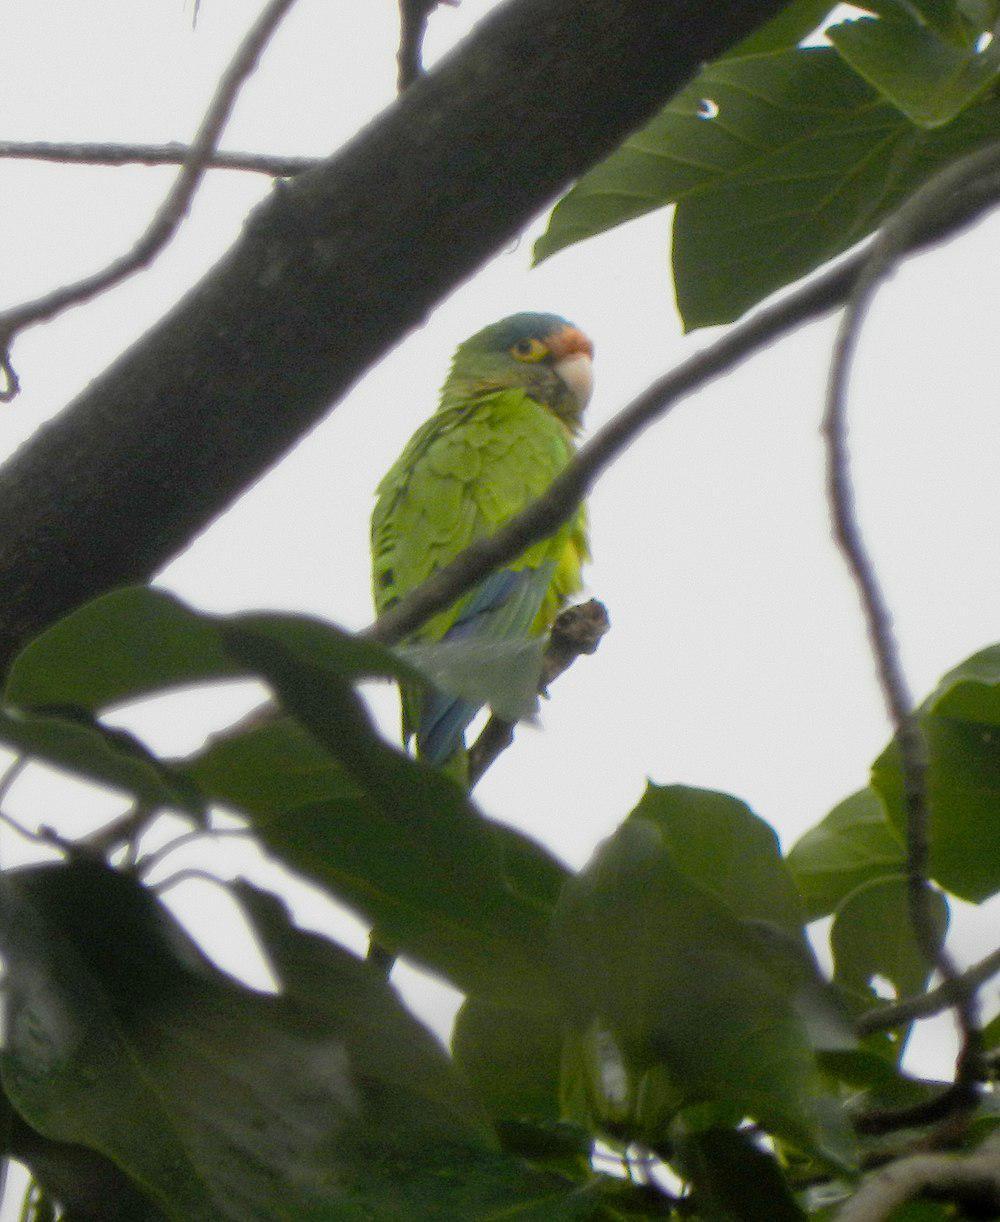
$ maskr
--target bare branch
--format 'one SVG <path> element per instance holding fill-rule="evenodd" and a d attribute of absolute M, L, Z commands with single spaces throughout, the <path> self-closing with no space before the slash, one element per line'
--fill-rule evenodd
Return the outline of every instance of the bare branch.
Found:
<path fill-rule="evenodd" d="M 974 991 L 961 989 L 959 969 L 945 946 L 939 946 L 928 874 L 930 818 L 926 784 L 927 762 L 926 742 L 905 680 L 892 627 L 891 616 L 861 534 L 851 485 L 846 423 L 846 403 L 849 372 L 863 322 L 879 285 L 890 275 L 930 216 L 935 218 L 965 185 L 1000 172 L 1000 145 L 990 145 L 946 168 L 910 197 L 888 221 L 869 248 L 851 294 L 838 332 L 830 374 L 823 430 L 827 445 L 827 489 L 836 538 L 859 592 L 882 692 L 899 748 L 907 826 L 907 872 L 910 921 L 924 957 L 955 990 L 953 1003 L 964 1038 L 957 1069 L 956 1085 L 975 1083 L 982 1075 L 982 1040 L 978 1022 L 978 1007 Z M 975 1101 L 975 1090 L 966 1091 L 966 1107 Z"/>
<path fill-rule="evenodd" d="M 70 306 L 80 304 L 107 290 L 150 263 L 175 234 L 186 215 L 243 83 L 252 73 L 269 39 L 296 0 L 271 0 L 245 38 L 221 79 L 187 157 L 171 189 L 145 232 L 129 253 L 116 259 L 99 271 L 0 314 L 0 365 L 7 384 L 0 389 L 0 401 L 8 401 L 18 394 L 19 384 L 10 356 L 10 347 L 17 334 L 29 326 L 52 318 Z"/>
<path fill-rule="evenodd" d="M 180 143 L 156 144 L 124 144 L 100 142 L 30 142 L 0 141 L 0 160 L 26 160 L 75 165 L 131 166 L 185 165 L 193 155 L 192 146 Z M 293 177 L 320 164 L 321 159 L 315 158 L 215 150 L 200 162 L 203 169 L 224 169 L 258 173 L 273 177 Z"/>
<path fill-rule="evenodd" d="M 539 687 L 539 692 L 545 695 L 550 684 L 580 656 L 593 654 L 610 627 L 610 621 L 605 606 L 594 598 L 586 602 L 566 608 L 557 618 L 553 625 L 543 658 L 543 664 Z M 493 714 L 469 751 L 468 776 L 470 790 L 475 785 L 500 754 L 513 743 L 515 724 Z"/>
<path fill-rule="evenodd" d="M 957 978 L 946 981 L 925 993 L 896 1003 L 881 1006 L 862 1015 L 855 1022 L 855 1029 L 861 1036 L 909 1024 L 915 1020 L 930 1017 L 956 1004 L 962 996 L 973 993 L 993 976 L 1000 972 L 1000 948 L 961 973 Z"/>
<path fill-rule="evenodd" d="M 993 1134 L 976 1151 L 964 1156 L 941 1154 L 916 1154 L 891 1163 L 865 1180 L 853 1198 L 841 1207 L 835 1222 L 883 1222 L 901 1205 L 922 1196 L 959 1205 L 967 1211 L 965 1216 L 986 1218 L 1000 1216 L 1000 1136 Z"/>

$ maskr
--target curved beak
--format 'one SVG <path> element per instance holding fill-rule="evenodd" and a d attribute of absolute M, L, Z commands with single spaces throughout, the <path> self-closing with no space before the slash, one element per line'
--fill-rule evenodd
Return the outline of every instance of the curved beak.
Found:
<path fill-rule="evenodd" d="M 575 353 L 555 361 L 552 368 L 572 393 L 582 411 L 588 404 L 593 386 L 592 362 L 590 356 L 584 353 Z"/>
<path fill-rule="evenodd" d="M 581 411 L 585 408 L 591 396 L 593 385 L 593 373 L 592 368 L 593 346 L 589 338 L 575 327 L 566 327 L 548 341 L 553 358 L 552 368 L 575 397 Z"/>

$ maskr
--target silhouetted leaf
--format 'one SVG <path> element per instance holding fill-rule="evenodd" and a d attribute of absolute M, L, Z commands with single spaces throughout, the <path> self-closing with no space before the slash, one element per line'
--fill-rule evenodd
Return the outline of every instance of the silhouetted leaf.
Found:
<path fill-rule="evenodd" d="M 824 1093 L 799 1006 L 800 997 L 822 987 L 801 930 L 785 924 L 797 904 L 790 878 L 784 873 L 773 834 L 741 803 L 725 795 L 651 786 L 642 802 L 578 877 L 567 882 L 556 916 L 554 950 L 570 1014 L 596 1050 L 594 1092 L 617 1093 L 623 1119 L 636 1103 L 628 1098 L 634 1076 L 660 1063 L 670 1075 L 682 1102 L 715 1101 L 750 1116 L 790 1142 L 833 1161 L 850 1162 L 851 1140 L 835 1101 Z M 776 937 L 761 938 L 765 924 Z M 694 817 L 703 803 L 704 823 Z"/>
<path fill-rule="evenodd" d="M 276 691 L 303 720 L 323 733 L 324 744 L 289 717 L 215 744 L 188 762 L 189 776 L 209 797 L 247 815 L 267 849 L 356 909 L 378 929 L 380 940 L 452 979 L 463 991 L 530 1004 L 549 995 L 549 976 L 542 954 L 549 907 L 537 897 L 541 883 L 550 888 L 554 866 L 547 854 L 516 833 L 485 821 L 454 781 L 387 746 L 373 730 L 361 705 L 346 686 L 334 691 L 326 677 L 294 660 L 280 661 L 271 645 L 265 651 Z"/>
<path fill-rule="evenodd" d="M 921 182 L 946 163 L 996 137 L 1000 105 L 993 100 L 969 107 L 947 125 L 929 132 L 914 126 L 898 109 L 886 102 L 830 48 L 814 47 L 723 59 L 711 64 L 657 116 L 602 163 L 587 173 L 556 206 L 535 251 L 540 260 L 575 242 L 675 202 L 673 266 L 678 305 L 687 329 L 732 321 L 774 291 L 808 273 L 865 237 Z"/>
<path fill-rule="evenodd" d="M 921 708 L 921 723 L 927 742 L 929 764 L 927 783 L 930 812 L 930 875 L 946 889 L 967 900 L 981 902 L 1000 890 L 1000 647 L 996 646 L 978 653 L 949 673 Z M 893 741 L 872 766 L 872 783 L 884 802 L 890 819 L 903 837 L 906 822 L 898 749 Z"/>
<path fill-rule="evenodd" d="M 713 1219 L 726 1219 L 735 1222 L 798 1222 L 805 1216 L 797 1204 L 773 1155 L 759 1148 L 747 1134 L 730 1129 L 708 1128 L 674 1134 L 674 1165 L 693 1188 L 693 1202 L 698 1216 Z"/>
<path fill-rule="evenodd" d="M 806 907 L 809 921 L 831 913 L 839 902 L 861 884 L 898 872 L 905 867 L 905 848 L 888 820 L 878 795 L 870 789 L 864 789 L 843 800 L 818 824 L 804 833 L 788 854 L 787 862 Z"/>
<path fill-rule="evenodd" d="M 95 712 L 117 703 L 191 684 L 248 677 L 248 667 L 226 647 L 225 632 L 230 629 L 253 632 L 339 679 L 353 681 L 379 677 L 436 684 L 451 694 L 489 705 L 509 721 L 531 715 L 536 707 L 543 640 L 492 643 L 448 642 L 390 649 L 309 616 L 249 614 L 225 617 L 199 613 L 171 594 L 141 586 L 124 588 L 95 599 L 39 635 L 14 659 L 5 689 L 8 702 L 27 708 L 65 707 Z"/>
<path fill-rule="evenodd" d="M 891 981 L 899 998 L 915 995 L 924 990 L 931 971 L 915 939 L 908 909 L 906 877 L 894 876 L 868 882 L 849 894 L 838 907 L 831 932 L 831 942 L 835 963 L 835 980 L 856 991 L 869 991 L 875 976 Z M 938 945 L 943 941 L 948 925 L 948 903 L 938 891 L 928 891 L 928 900 L 938 934 Z"/>
<path fill-rule="evenodd" d="M 46 1137 L 94 1147 L 115 1160 L 173 1219 L 252 1220 L 444 1217 L 493 1218 L 500 1216 L 574 1218 L 595 1217 L 594 1199 L 561 1178 L 539 1174 L 497 1150 L 490 1126 L 435 1040 L 403 1009 L 393 990 L 364 964 L 319 937 L 294 929 L 279 901 L 244 886 L 240 890 L 286 988 L 279 998 L 251 993 L 214 969 L 151 894 L 130 880 L 93 863 L 10 872 L 0 880 L 0 940 L 6 965 L 4 1083 L 17 1109 Z"/>

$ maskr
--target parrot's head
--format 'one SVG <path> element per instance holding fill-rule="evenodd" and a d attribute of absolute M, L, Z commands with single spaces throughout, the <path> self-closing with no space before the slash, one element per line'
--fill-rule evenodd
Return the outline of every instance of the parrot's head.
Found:
<path fill-rule="evenodd" d="M 578 429 L 592 389 L 592 343 L 579 329 L 562 317 L 552 314 L 524 312 L 510 316 L 481 330 L 458 347 L 444 390 L 444 402 L 467 398 L 491 390 L 522 389 L 553 412 L 574 432 Z"/>

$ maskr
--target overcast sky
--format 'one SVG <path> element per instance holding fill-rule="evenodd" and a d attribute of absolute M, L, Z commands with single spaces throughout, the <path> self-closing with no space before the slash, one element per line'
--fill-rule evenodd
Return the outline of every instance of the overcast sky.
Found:
<path fill-rule="evenodd" d="M 834 324 L 822 321 L 784 341 L 682 406 L 640 440 L 601 482 L 590 502 L 594 556 L 588 590 L 607 604 L 614 626 L 595 657 L 581 660 L 555 687 L 538 729 L 526 728 L 477 790 L 486 811 L 534 835 L 577 868 L 626 815 L 649 778 L 726 790 L 748 801 L 790 844 L 837 801 L 862 785 L 888 733 L 853 587 L 830 540 L 818 426 Z M 167 568 L 157 582 L 206 610 L 271 609 L 311 612 L 356 629 L 371 621 L 367 525 L 376 483 L 415 427 L 432 411 L 454 345 L 487 322 L 521 309 L 556 311 L 575 321 L 595 342 L 597 384 L 587 423 L 599 426 L 656 376 L 713 338 L 711 331 L 682 336 L 669 277 L 669 214 L 662 211 L 530 268 L 531 245 L 545 217 L 459 290 L 357 385 L 320 426 Z M 867 328 L 852 385 L 849 419 L 862 518 L 895 616 L 910 681 L 918 698 L 955 662 L 1000 637 L 995 338 L 1000 296 L 999 217 L 913 262 L 882 292 Z M 12 139 L 150 141 L 188 140 L 219 75 L 260 5 L 203 0 L 193 29 L 191 0 L 93 0 L 85 6 L 25 0 L 5 11 L 0 138 Z M 325 156 L 394 99 L 396 7 L 299 0 L 244 91 L 222 147 Z M 150 272 L 18 341 L 14 357 L 25 391 L 0 417 L 0 453 L 10 453 L 167 309 L 235 240 L 247 210 L 270 190 L 263 177 L 215 171 L 204 184 L 183 232 Z M 136 239 L 170 183 L 172 170 L 81 168 L 0 163 L 0 298 L 9 305 L 105 264 Z M 243 687 L 143 704 L 118 718 L 163 752 L 188 752 L 256 699 Z M 220 963 L 262 985 L 268 979 L 215 887 L 193 881 L 170 893 L 169 900 Z M 34 769 L 18 784 L 6 809 L 26 821 L 59 822 L 70 834 L 82 831 L 122 804 Z M 414 1005 L 440 1031 L 446 1030 L 456 995 L 405 967 L 395 977 Z M 458 40 L 491 5 L 465 0 L 433 17 L 426 47 L 430 61 Z M 966 962 L 994 946 L 997 906 L 991 912 L 964 910 L 954 919 L 955 951 Z M 363 947 L 363 928 L 299 888 L 296 908 L 303 923 L 331 929 L 355 950 Z M 169 866 L 208 860 L 225 876 L 243 868 L 273 886 L 276 878 L 230 840 L 208 852 L 177 854 Z M 914 1068 L 947 1073 L 950 1025 L 927 1025 L 913 1046 Z M 385 689 L 372 697 L 388 734 L 396 733 L 395 698 Z M 5 865 L 29 859 L 29 847 L 4 832 L 0 845 Z"/>

